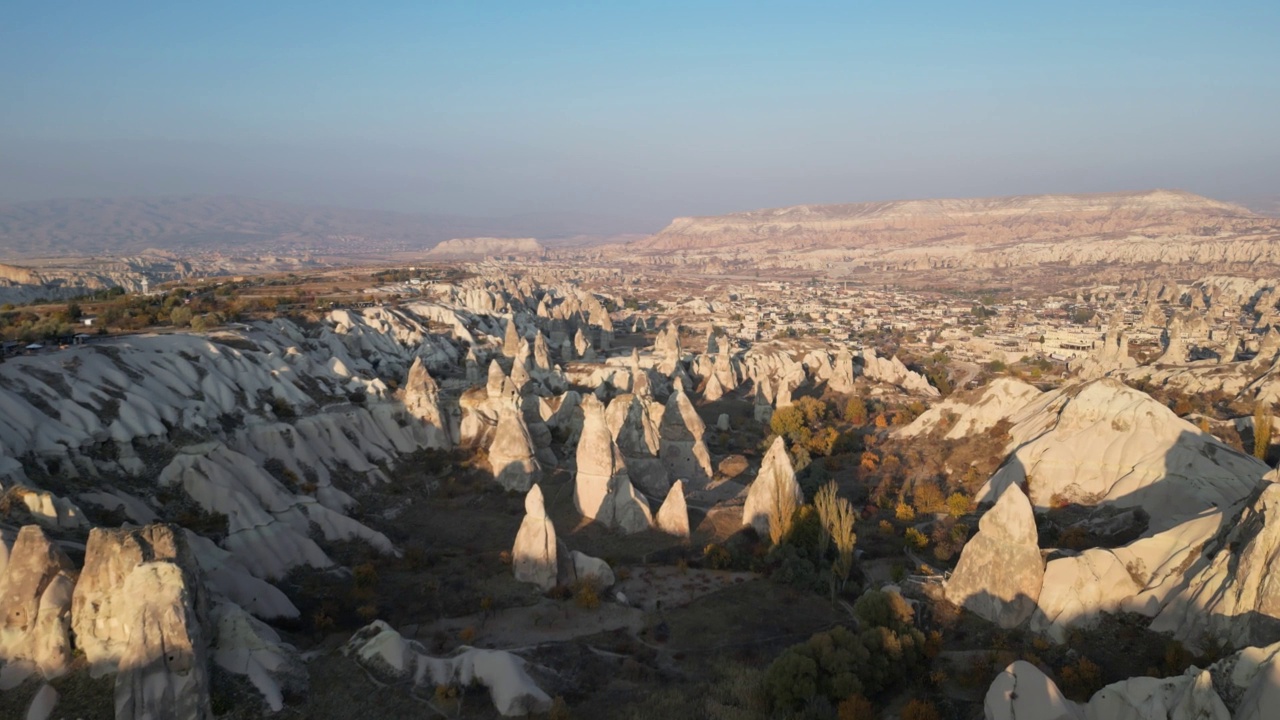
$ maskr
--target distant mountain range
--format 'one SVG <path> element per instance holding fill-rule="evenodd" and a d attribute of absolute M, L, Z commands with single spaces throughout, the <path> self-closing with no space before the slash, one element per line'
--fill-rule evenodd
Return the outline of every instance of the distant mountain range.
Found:
<path fill-rule="evenodd" d="M 1156 190 L 1143 192 L 1069 195 L 1044 195 L 967 199 L 940 199 L 828 205 L 806 205 L 729 214 L 724 216 L 678 218 L 653 237 L 633 244 L 636 248 L 664 251 L 761 244 L 783 249 L 810 247 L 899 250 L 907 247 L 964 245 L 982 247 L 1032 241 L 1131 233 L 1204 234 L 1207 227 L 1253 225 L 1258 218 L 1244 207 L 1178 191 Z"/>
<path fill-rule="evenodd" d="M 0 205 L 0 259 L 131 254 L 157 250 L 186 254 L 198 252 L 257 253 L 370 254 L 427 249 L 452 238 L 473 237 L 603 238 L 644 229 L 643 224 L 580 213 L 536 213 L 497 218 L 478 218 L 450 215 L 422 215 L 381 211 L 303 206 L 231 196 L 64 199 Z"/>
<path fill-rule="evenodd" d="M 1047 195 L 970 199 L 944 199 L 832 205 L 806 205 L 705 217 L 678 218 L 657 234 L 628 244 L 616 257 L 648 265 L 687 265 L 729 273 L 775 269 L 843 276 L 866 272 L 916 273 L 940 269 L 953 278 L 958 271 L 999 272 L 1028 277 L 1019 270 L 1078 267 L 1187 266 L 1198 271 L 1273 272 L 1280 267 L 1280 218 L 1259 215 L 1245 207 L 1173 189 L 1136 192 L 1077 195 Z"/>

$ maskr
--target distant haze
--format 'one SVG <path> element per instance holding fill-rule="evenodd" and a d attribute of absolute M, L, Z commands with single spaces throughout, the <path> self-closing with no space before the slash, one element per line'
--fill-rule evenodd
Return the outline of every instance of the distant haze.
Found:
<path fill-rule="evenodd" d="M 12 3 L 0 32 L 0 204 L 71 197 L 232 195 L 278 202 L 455 216 L 507 217 L 532 213 L 588 213 L 614 232 L 655 232 L 671 218 L 810 203 L 1176 188 L 1224 199 L 1280 197 L 1280 2 L 1187 3 L 994 3 L 976 9 L 968 3 L 474 3 L 411 2 L 374 4 L 258 3 Z"/>

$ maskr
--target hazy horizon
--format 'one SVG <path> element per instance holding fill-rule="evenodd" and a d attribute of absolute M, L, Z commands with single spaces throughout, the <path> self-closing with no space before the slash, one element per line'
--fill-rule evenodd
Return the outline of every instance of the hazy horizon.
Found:
<path fill-rule="evenodd" d="M 652 227 L 673 218 L 798 204 L 1179 188 L 1226 201 L 1280 194 L 1280 44 L 1280 6 L 1259 2 L 1209 8 L 1183 3 L 1116 7 L 1093 3 L 1050 9 L 991 3 L 974 10 L 935 2 L 907 9 L 806 2 L 781 8 L 741 3 L 570 8 L 563 5 L 391 4 L 368 11 L 325 6 L 231 3 L 207 7 L 18 4 L 0 28 L 0 83 L 10 100 L 0 110 L 0 204 L 69 197 L 231 195 L 311 205 L 481 217 L 580 212 Z"/>

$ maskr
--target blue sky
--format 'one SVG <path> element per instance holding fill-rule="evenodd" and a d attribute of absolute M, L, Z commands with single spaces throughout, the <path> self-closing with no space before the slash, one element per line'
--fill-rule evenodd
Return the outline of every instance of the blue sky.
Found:
<path fill-rule="evenodd" d="M 319 204 L 485 215 L 543 211 L 587 211 L 658 222 L 670 217 L 811 202 L 1177 187 L 1227 198 L 1280 194 L 1280 3 L 1058 3 L 614 2 L 122 3 L 7 0 L 0 16 L 0 202 L 72 196 L 222 193 Z"/>

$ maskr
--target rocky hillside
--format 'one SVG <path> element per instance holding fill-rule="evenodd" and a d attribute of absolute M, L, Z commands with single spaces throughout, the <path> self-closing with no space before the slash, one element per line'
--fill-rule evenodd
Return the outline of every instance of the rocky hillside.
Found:
<path fill-rule="evenodd" d="M 658 234 L 627 246 L 634 252 L 656 254 L 752 256 L 756 261 L 790 255 L 795 262 L 811 256 L 815 261 L 914 268 L 947 267 L 1001 267 L 1055 263 L 1078 265 L 1109 262 L 1146 263 L 1280 262 L 1280 252 L 1270 240 L 1280 235 L 1280 223 L 1238 206 L 1179 191 L 1157 190 L 1147 192 L 1082 195 L 1053 195 L 976 199 L 945 199 L 833 205 L 806 205 L 717 216 L 678 218 Z"/>
<path fill-rule="evenodd" d="M 516 255 L 527 256 L 541 256 L 546 249 L 534 238 L 481 238 L 463 238 L 447 240 L 432 248 L 425 256 L 430 259 L 438 260 L 482 259 L 487 257 Z"/>

